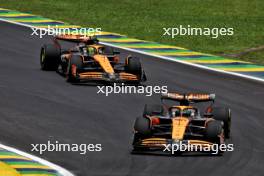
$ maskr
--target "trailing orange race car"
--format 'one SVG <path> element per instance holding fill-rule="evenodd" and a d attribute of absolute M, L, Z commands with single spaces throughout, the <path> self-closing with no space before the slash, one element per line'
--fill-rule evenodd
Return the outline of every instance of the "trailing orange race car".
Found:
<path fill-rule="evenodd" d="M 41 51 L 40 58 L 41 70 L 47 70 L 56 71 L 66 76 L 68 82 L 74 82 L 100 81 L 115 82 L 122 82 L 127 83 L 138 84 L 146 80 L 146 76 L 144 71 L 142 68 L 139 58 L 130 56 L 126 56 L 124 64 L 119 62 L 119 52 L 114 51 L 112 48 L 108 48 L 102 45 L 100 45 L 98 40 L 94 37 L 90 37 L 79 35 L 59 35 L 54 37 L 54 44 L 46 44 L 42 46 Z M 59 41 L 67 41 L 76 43 L 75 46 L 67 50 L 63 50 Z"/>
<path fill-rule="evenodd" d="M 142 153 L 158 151 L 169 152 L 172 154 L 182 154 L 185 152 L 203 152 L 217 154 L 221 154 L 225 151 L 231 151 L 232 147 L 231 145 L 227 146 L 229 148 L 224 149 L 225 140 L 230 137 L 231 115 L 231 109 L 224 107 L 213 107 L 215 94 L 189 94 L 167 93 L 161 96 L 162 104 L 160 105 L 145 105 L 143 117 L 138 117 L 135 122 L 134 127 L 133 153 L 144 152 Z M 206 109 L 202 116 L 198 108 L 192 105 L 192 104 L 201 102 L 212 102 Z M 180 105 L 168 105 L 169 102 L 165 100 L 173 100 L 171 102 L 178 102 Z M 186 150 L 180 150 L 181 145 L 184 145 Z M 218 151 L 214 149 L 218 147 Z M 190 148 L 186 148 L 187 145 Z"/>

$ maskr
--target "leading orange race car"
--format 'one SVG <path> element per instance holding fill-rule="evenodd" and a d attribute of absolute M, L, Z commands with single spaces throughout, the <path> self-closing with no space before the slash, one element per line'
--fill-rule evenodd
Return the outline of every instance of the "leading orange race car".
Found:
<path fill-rule="evenodd" d="M 98 40 L 94 37 L 79 35 L 59 35 L 54 37 L 54 44 L 46 44 L 42 46 L 41 51 L 40 58 L 41 70 L 48 70 L 57 71 L 62 74 L 66 76 L 68 82 L 74 82 L 104 81 L 109 82 L 121 82 L 135 84 L 139 84 L 144 81 L 146 81 L 146 76 L 144 71 L 142 68 L 139 58 L 130 56 L 127 56 L 124 63 L 121 63 L 118 55 L 119 53 L 110 48 L 100 45 Z M 59 41 L 67 41 L 76 43 L 75 46 L 67 50 L 63 50 Z"/>

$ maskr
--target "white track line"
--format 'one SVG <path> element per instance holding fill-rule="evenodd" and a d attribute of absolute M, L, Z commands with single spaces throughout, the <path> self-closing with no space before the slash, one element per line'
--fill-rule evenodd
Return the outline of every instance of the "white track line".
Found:
<path fill-rule="evenodd" d="M 240 77 L 257 81 L 264 82 L 264 79 L 252 76 L 246 75 L 239 73 L 232 72 L 218 69 L 212 68 L 197 64 L 184 61 L 164 56 L 162 56 L 141 51 L 134 49 L 123 47 L 103 42 L 99 42 L 104 45 L 121 49 L 137 53 L 149 56 L 151 56 L 159 58 L 166 60 L 175 62 L 191 66 L 206 70 L 220 73 L 227 74 Z M 11 21 L 3 19 L 0 18 L 0 21 L 2 21 L 18 25 L 31 28 L 46 30 L 48 31 L 49 30 L 44 28 L 40 28 L 33 26 L 29 25 L 18 22 Z"/>
<path fill-rule="evenodd" d="M 130 51 L 137 53 L 139 53 L 145 55 L 151 56 L 159 58 L 166 60 L 175 62 L 191 66 L 206 70 L 222 73 L 241 77 L 258 81 L 264 82 L 264 79 L 259 78 L 251 76 L 238 73 L 226 71 L 224 70 L 216 69 L 201 65 L 184 61 L 164 56 L 162 56 L 145 52 L 144 51 L 140 51 L 135 49 L 127 48 L 114 45 L 108 43 L 100 42 L 101 43 L 105 45 L 113 47 Z"/>
<path fill-rule="evenodd" d="M 0 143 L 0 148 L 4 149 L 17 154 L 33 160 L 38 162 L 55 170 L 62 176 L 73 176 L 75 175 L 65 169 L 57 165 L 45 160 L 27 153 L 11 147 L 1 144 Z"/>

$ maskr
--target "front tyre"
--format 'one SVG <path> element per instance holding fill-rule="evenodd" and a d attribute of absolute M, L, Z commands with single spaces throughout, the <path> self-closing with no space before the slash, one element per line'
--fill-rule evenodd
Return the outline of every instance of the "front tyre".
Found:
<path fill-rule="evenodd" d="M 135 122 L 134 126 L 134 130 L 140 135 L 143 136 L 147 136 L 151 135 L 151 124 L 149 119 L 144 117 L 138 117 Z"/>
<path fill-rule="evenodd" d="M 78 55 L 73 55 L 69 61 L 68 65 L 67 78 L 67 82 L 75 83 L 79 82 L 79 80 L 77 76 L 77 70 L 82 68 L 83 66 L 83 62 L 82 58 Z"/>
<path fill-rule="evenodd" d="M 220 150 L 220 146 L 223 142 L 222 137 L 221 137 L 223 134 L 223 128 L 222 121 L 212 120 L 214 121 L 209 121 L 206 128 L 206 135 L 207 139 L 215 145 L 217 145 L 217 150 L 214 146 L 214 149 L 212 149 L 212 153 L 215 155 L 222 155 L 224 151 Z"/>
<path fill-rule="evenodd" d="M 209 121 L 206 127 L 206 136 L 209 140 L 209 141 L 213 142 L 218 141 L 216 140 L 220 137 L 218 136 L 221 135 L 223 129 L 221 121 L 213 120 L 211 121 Z"/>

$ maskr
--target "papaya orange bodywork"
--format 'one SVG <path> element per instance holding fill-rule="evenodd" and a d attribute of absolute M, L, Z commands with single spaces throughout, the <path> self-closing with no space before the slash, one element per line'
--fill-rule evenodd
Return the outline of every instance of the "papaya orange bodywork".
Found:
<path fill-rule="evenodd" d="M 108 59 L 105 55 L 94 55 L 94 60 L 100 64 L 100 65 L 106 73 L 114 73 L 114 70 Z"/>
<path fill-rule="evenodd" d="M 184 117 L 176 117 L 178 118 L 173 118 L 172 121 L 172 139 L 177 140 L 182 140 L 184 136 L 186 128 L 189 122 L 190 121 L 186 118 Z"/>
<path fill-rule="evenodd" d="M 78 35 L 58 35 L 53 39 L 58 40 L 72 41 L 75 42 L 83 42 L 85 43 L 92 39 L 92 36 Z"/>

